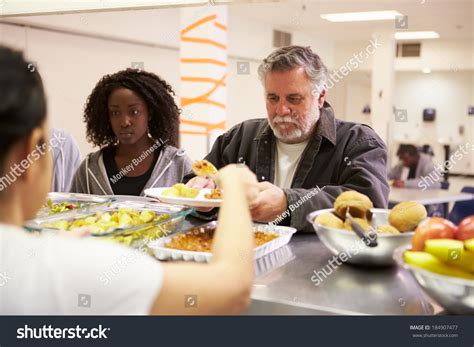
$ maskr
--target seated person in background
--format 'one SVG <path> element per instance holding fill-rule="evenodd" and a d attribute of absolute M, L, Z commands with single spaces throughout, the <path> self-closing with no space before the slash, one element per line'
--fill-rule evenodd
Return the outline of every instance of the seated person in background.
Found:
<path fill-rule="evenodd" d="M 417 148 L 413 145 L 407 144 L 401 144 L 397 151 L 397 155 L 400 161 L 400 162 L 389 171 L 388 177 L 390 180 L 394 180 L 393 185 L 394 187 L 403 188 L 412 188 L 421 189 L 421 177 L 432 175 L 436 172 L 434 163 L 431 155 L 419 152 Z M 441 189 L 440 177 L 437 181 L 433 181 L 433 184 L 423 186 L 433 189 Z M 408 176 L 406 174 L 408 170 Z"/>
<path fill-rule="evenodd" d="M 51 180 L 52 166 L 50 152 L 44 150 L 48 141 L 48 128 L 44 90 L 36 72 L 30 72 L 21 53 L 0 46 L 0 88 L 3 96 L 0 100 L 0 173 L 3 177 L 16 175 L 17 163 L 29 163 L 28 168 L 0 190 L 0 270 L 6 273 L 6 279 L 0 287 L 0 315 L 58 315 L 193 314 L 231 314 L 241 312 L 249 303 L 253 277 L 253 234 L 248 204 L 257 190 L 257 179 L 247 168 L 230 165 L 222 169 L 216 178 L 226 193 L 219 215 L 219 221 L 213 244 L 213 256 L 210 264 L 186 263 L 161 263 L 148 255 L 112 242 L 98 241 L 92 238 L 74 238 L 51 234 L 37 235 L 26 233 L 22 226 L 26 220 L 33 218 L 45 199 Z M 101 279 L 105 273 L 116 267 L 118 262 L 124 265 L 119 273 L 105 284 Z M 86 308 L 78 306 L 78 293 L 90 294 L 91 306 Z M 198 298 L 198 306 L 190 308 L 183 304 L 190 293 Z"/>
<path fill-rule="evenodd" d="M 54 192 L 69 192 L 71 187 L 73 178 L 81 162 L 81 157 L 79 148 L 76 142 L 72 136 L 64 130 L 52 128 L 51 131 L 51 138 L 56 140 L 52 143 L 53 165 L 53 171 L 51 191 Z"/>
<path fill-rule="evenodd" d="M 219 168 L 231 163 L 245 163 L 258 176 L 260 193 L 251 204 L 252 217 L 255 221 L 289 225 L 299 230 L 312 231 L 312 227 L 306 220 L 307 214 L 315 210 L 332 207 L 337 195 L 346 190 L 356 190 L 370 197 L 376 207 L 383 208 L 387 206 L 389 189 L 386 168 L 387 152 L 385 144 L 370 127 L 336 119 L 332 108 L 325 100 L 327 85 L 327 69 L 317 54 L 313 53 L 309 47 L 291 46 L 275 50 L 263 61 L 258 70 L 264 88 L 267 118 L 248 120 L 235 126 L 217 139 L 211 151 L 205 158 Z M 213 182 L 206 178 L 189 176 L 185 178 L 188 185 L 198 188 L 213 187 Z"/>
<path fill-rule="evenodd" d="M 421 152 L 431 156 L 432 158 L 434 155 L 434 154 L 433 150 L 429 144 L 426 144 L 421 147 Z"/>
<path fill-rule="evenodd" d="M 88 98 L 84 113 L 84 118 L 87 130 L 87 140 L 102 149 L 88 155 L 79 168 L 74 178 L 71 192 L 105 195 L 144 195 L 144 190 L 155 186 L 171 186 L 181 181 L 191 170 L 191 160 L 185 155 L 184 151 L 177 148 L 178 144 L 179 117 L 180 111 L 173 98 L 174 92 L 169 84 L 153 73 L 131 69 L 127 69 L 113 74 L 104 76 L 97 84 Z"/>

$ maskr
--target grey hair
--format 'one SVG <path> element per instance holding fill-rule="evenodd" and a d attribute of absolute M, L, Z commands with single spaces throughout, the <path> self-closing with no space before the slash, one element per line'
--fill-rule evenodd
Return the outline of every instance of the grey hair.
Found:
<path fill-rule="evenodd" d="M 266 58 L 263 61 L 258 68 L 258 74 L 262 83 L 264 83 L 266 74 L 269 72 L 280 71 L 289 71 L 296 67 L 303 67 L 309 79 L 313 86 L 313 95 L 319 96 L 322 90 L 327 90 L 327 73 L 328 71 L 321 59 L 316 53 L 313 53 L 310 47 L 297 46 L 293 45 L 280 48 L 274 51 Z"/>

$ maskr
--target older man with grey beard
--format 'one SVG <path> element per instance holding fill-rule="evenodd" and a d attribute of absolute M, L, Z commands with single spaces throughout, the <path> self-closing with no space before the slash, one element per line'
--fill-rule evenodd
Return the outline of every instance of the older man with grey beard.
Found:
<path fill-rule="evenodd" d="M 306 220 L 307 214 L 315 210 L 332 207 L 335 199 L 342 191 L 353 190 L 368 195 L 376 207 L 385 208 L 387 204 L 389 190 L 386 168 L 387 153 L 385 144 L 369 126 L 336 119 L 332 108 L 325 100 L 327 89 L 327 69 L 319 57 L 308 47 L 290 46 L 275 50 L 260 65 L 258 72 L 263 85 L 268 118 L 247 120 L 235 126 L 217 139 L 211 151 L 205 158 L 219 168 L 231 163 L 244 163 L 258 176 L 260 192 L 250 206 L 253 219 L 258 222 L 272 223 L 292 226 L 300 230 L 311 231 L 311 226 Z M 187 185 L 198 188 L 213 188 L 216 184 L 211 180 L 200 177 L 186 176 Z"/>

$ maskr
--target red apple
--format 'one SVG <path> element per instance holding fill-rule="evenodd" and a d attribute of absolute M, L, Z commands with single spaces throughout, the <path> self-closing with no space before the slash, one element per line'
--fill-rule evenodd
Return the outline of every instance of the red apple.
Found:
<path fill-rule="evenodd" d="M 457 228 L 453 223 L 446 219 L 438 217 L 431 217 L 425 221 L 420 224 L 415 231 L 414 236 L 412 240 L 412 251 L 423 251 L 424 247 L 425 241 L 431 239 L 438 239 L 442 238 L 453 239 L 455 235 Z"/>
<path fill-rule="evenodd" d="M 455 238 L 462 241 L 474 238 L 474 215 L 471 215 L 471 216 L 464 218 L 458 226 L 458 228 L 455 235 Z"/>

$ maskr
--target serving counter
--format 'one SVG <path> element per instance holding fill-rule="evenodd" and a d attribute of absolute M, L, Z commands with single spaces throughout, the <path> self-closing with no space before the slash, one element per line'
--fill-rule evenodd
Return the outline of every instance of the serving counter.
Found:
<path fill-rule="evenodd" d="M 271 314 L 350 315 L 430 315 L 442 313 L 442 309 L 427 297 L 408 272 L 395 266 L 382 268 L 364 267 L 346 264 L 330 266 L 328 262 L 334 255 L 320 242 L 315 234 L 295 234 L 288 245 L 257 261 L 256 274 L 252 295 L 252 303 L 246 314 Z"/>
<path fill-rule="evenodd" d="M 330 266 L 329 262 L 334 256 L 319 240 L 316 233 L 296 233 L 292 238 L 289 244 L 257 260 L 256 263 L 251 305 L 244 314 L 251 315 L 431 315 L 443 313 L 443 309 L 435 303 L 426 295 L 407 271 L 396 266 L 390 267 L 366 267 L 351 265 L 345 263 L 339 266 L 333 261 L 334 267 Z M 183 229 L 204 224 L 204 222 L 189 216 L 184 223 Z"/>

